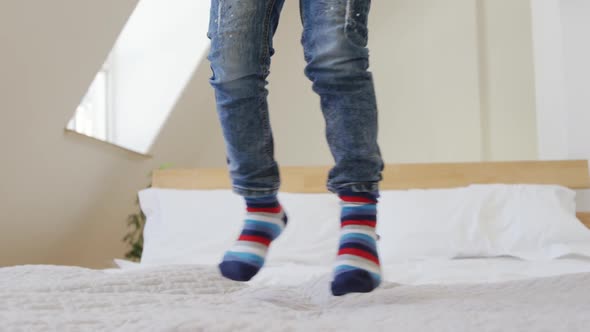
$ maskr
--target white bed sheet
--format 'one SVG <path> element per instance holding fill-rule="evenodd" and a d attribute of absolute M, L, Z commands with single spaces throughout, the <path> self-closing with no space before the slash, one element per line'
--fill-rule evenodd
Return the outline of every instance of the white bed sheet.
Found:
<path fill-rule="evenodd" d="M 250 284 L 236 283 L 221 278 L 214 266 L 176 266 L 104 271 L 70 267 L 42 266 L 0 268 L 0 330 L 17 331 L 284 331 L 403 331 L 437 332 L 446 331 L 514 332 L 525 331 L 586 332 L 590 323 L 590 286 L 590 273 L 569 274 L 556 277 L 531 279 L 498 283 L 483 283 L 443 285 L 401 285 L 387 281 L 372 294 L 356 294 L 336 298 L 329 294 L 329 275 L 311 278 L 306 281 L 299 280 L 296 285 L 261 285 L 263 278 Z M 293 272 L 301 269 L 271 266 L 266 272 L 276 278 L 277 273 Z"/>
<path fill-rule="evenodd" d="M 445 260 L 433 260 L 400 262 L 383 267 L 383 276 L 386 281 L 407 285 L 445 284 L 466 283 L 486 283 L 510 281 L 579 273 L 590 272 L 590 258 L 576 256 L 547 261 L 525 261 L 510 257 L 483 258 Z M 257 285 L 296 285 L 331 273 L 331 266 L 306 265 L 297 263 L 284 263 L 274 264 L 270 261 L 250 283 Z M 123 270 L 147 268 L 135 263 L 116 259 L 116 264 Z M 117 273 L 116 269 L 110 271 Z"/>

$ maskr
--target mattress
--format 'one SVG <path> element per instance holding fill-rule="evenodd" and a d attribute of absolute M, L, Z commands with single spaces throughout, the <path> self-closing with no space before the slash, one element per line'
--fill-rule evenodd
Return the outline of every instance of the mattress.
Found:
<path fill-rule="evenodd" d="M 214 266 L 171 266 L 109 270 L 95 270 L 73 267 L 41 266 L 20 266 L 0 269 L 0 329 L 14 331 L 40 331 L 51 330 L 68 331 L 97 330 L 120 331 L 353 331 L 367 330 L 378 331 L 587 331 L 590 326 L 590 274 L 587 261 L 575 259 L 550 262 L 535 266 L 520 261 L 500 259 L 494 260 L 473 260 L 402 263 L 386 272 L 387 281 L 374 293 L 332 297 L 329 292 L 330 275 L 326 267 L 288 265 L 270 266 L 254 281 L 246 284 L 232 282 L 221 278 Z M 485 281 L 478 279 L 483 275 L 489 275 Z M 405 266 L 410 272 L 400 271 Z M 285 275 L 294 276 L 284 280 Z"/>

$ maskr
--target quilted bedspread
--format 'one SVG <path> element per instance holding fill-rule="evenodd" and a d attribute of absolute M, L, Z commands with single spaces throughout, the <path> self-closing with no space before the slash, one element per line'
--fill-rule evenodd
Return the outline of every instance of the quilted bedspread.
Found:
<path fill-rule="evenodd" d="M 543 331 L 558 332 L 590 331 L 590 273 L 586 273 L 498 283 L 412 286 L 387 283 L 371 294 L 357 294 L 333 298 L 329 292 L 330 275 L 312 278 L 297 285 L 240 284 L 222 279 L 214 267 L 200 266 L 172 266 L 132 270 L 110 271 L 68 267 L 46 266 L 20 266 L 0 269 L 0 331 L 97 331 L 313 331 L 479 331 Z"/>

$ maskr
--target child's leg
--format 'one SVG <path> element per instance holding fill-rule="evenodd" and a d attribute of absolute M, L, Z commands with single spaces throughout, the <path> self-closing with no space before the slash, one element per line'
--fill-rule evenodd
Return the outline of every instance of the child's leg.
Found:
<path fill-rule="evenodd" d="M 268 114 L 266 81 L 269 71 L 271 57 L 274 52 L 272 45 L 272 38 L 276 29 L 284 0 L 212 0 L 211 12 L 208 36 L 211 40 L 211 48 L 208 58 L 211 63 L 212 75 L 210 82 L 215 91 L 217 109 L 226 145 L 228 163 L 234 191 L 247 198 L 247 205 L 258 204 L 252 200 L 258 199 L 264 200 L 264 204 L 277 205 L 276 194 L 280 186 L 278 166 L 274 158 L 273 139 Z M 251 211 L 247 216 L 244 230 L 237 245 L 228 253 L 220 267 L 224 275 L 232 279 L 243 280 L 251 278 L 262 264 L 266 249 L 262 248 L 268 239 L 274 239 L 278 234 L 270 224 L 284 228 L 283 213 Z M 252 256 L 255 251 L 262 261 Z"/>
<path fill-rule="evenodd" d="M 378 183 L 381 179 L 383 163 L 377 141 L 378 133 L 378 123 L 377 106 L 373 83 L 372 74 L 368 71 L 369 63 L 369 53 L 366 47 L 368 38 L 367 21 L 371 0 L 301 0 L 301 5 L 304 28 L 302 40 L 307 64 L 305 72 L 312 82 L 314 91 L 320 95 L 322 111 L 326 122 L 326 135 L 331 151 L 336 163 L 329 175 L 328 188 L 337 193 L 345 189 L 350 189 L 356 192 L 378 192 Z"/>
<path fill-rule="evenodd" d="M 379 284 L 378 259 L 374 243 L 374 225 L 376 197 L 368 199 L 371 195 L 376 196 L 383 167 L 383 163 L 377 141 L 377 107 L 372 76 L 369 70 L 368 33 L 367 26 L 371 0 L 301 0 L 301 7 L 304 30 L 302 39 L 307 65 L 305 72 L 312 82 L 314 91 L 320 95 L 323 114 L 326 121 L 326 132 L 329 145 L 336 163 L 329 175 L 328 188 L 342 197 L 363 197 L 361 201 L 347 202 L 343 209 L 341 248 L 333 288 L 335 294 L 340 295 L 352 292 L 361 292 L 370 291 Z M 370 217 L 374 219 L 362 219 Z"/>
<path fill-rule="evenodd" d="M 221 0 L 212 0 L 210 23 L 208 35 L 211 40 L 211 48 L 208 58 L 211 63 L 212 75 L 210 82 L 215 91 L 217 109 L 226 145 L 227 157 L 234 190 L 239 194 L 246 197 L 266 196 L 276 194 L 279 187 L 279 177 L 277 164 L 274 159 L 273 139 L 268 114 L 266 79 L 269 73 L 270 59 L 274 51 L 272 47 L 272 38 L 277 26 L 280 13 L 284 0 L 243 0 L 239 1 Z"/>

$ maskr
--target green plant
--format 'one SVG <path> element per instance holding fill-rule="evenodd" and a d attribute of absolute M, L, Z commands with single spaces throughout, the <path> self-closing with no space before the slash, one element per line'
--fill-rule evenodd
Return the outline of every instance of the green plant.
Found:
<path fill-rule="evenodd" d="M 128 232 L 121 241 L 125 242 L 130 247 L 128 252 L 126 252 L 125 257 L 130 260 L 135 261 L 139 261 L 141 258 L 143 250 L 143 232 L 146 221 L 146 217 L 140 207 L 138 212 L 133 214 L 128 215 L 127 220 Z M 169 164 L 164 164 L 158 168 L 161 169 L 166 169 L 172 166 Z M 139 207 L 139 199 L 136 195 L 135 205 Z M 151 188 L 151 181 L 146 188 Z M 149 177 L 151 178 L 152 173 L 150 171 Z"/>
<path fill-rule="evenodd" d="M 127 223 L 129 230 L 123 239 L 123 242 L 127 243 L 130 247 L 129 251 L 126 252 L 125 257 L 130 260 L 135 261 L 139 261 L 141 258 L 143 250 L 143 231 L 145 224 L 146 217 L 140 209 L 138 213 L 132 214 L 127 217 Z"/>

